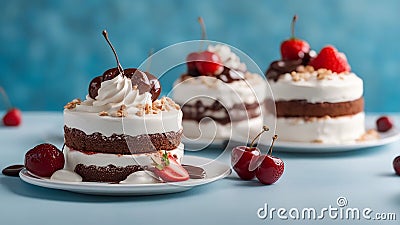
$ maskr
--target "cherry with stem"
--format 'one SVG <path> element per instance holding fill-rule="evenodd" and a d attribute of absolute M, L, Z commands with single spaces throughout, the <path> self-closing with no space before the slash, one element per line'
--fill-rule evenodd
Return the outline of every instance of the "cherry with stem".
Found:
<path fill-rule="evenodd" d="M 106 30 L 102 30 L 104 31 L 102 33 L 107 42 L 111 48 L 116 59 L 117 65 L 118 70 L 123 77 L 123 75 L 124 71 L 119 61 L 119 59 L 115 49 L 109 39 L 108 34 Z"/>

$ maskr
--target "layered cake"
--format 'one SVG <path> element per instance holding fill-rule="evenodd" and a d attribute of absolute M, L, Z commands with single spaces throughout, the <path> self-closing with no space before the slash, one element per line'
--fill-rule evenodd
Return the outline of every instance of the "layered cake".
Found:
<path fill-rule="evenodd" d="M 264 101 L 266 97 L 266 82 L 260 75 L 247 71 L 246 65 L 240 61 L 239 57 L 227 46 L 218 44 L 208 46 L 207 50 L 202 52 L 193 52 L 187 56 L 187 72 L 180 76 L 174 83 L 173 98 L 176 102 L 182 106 L 183 118 L 184 136 L 191 138 L 211 138 L 226 139 L 232 136 L 232 131 L 237 127 L 241 127 L 241 129 L 252 128 L 256 130 L 261 129 L 263 122 L 262 109 Z"/>
<path fill-rule="evenodd" d="M 332 46 L 326 46 L 317 54 L 309 48 L 308 43 L 295 37 L 282 43 L 281 48 L 282 59 L 272 62 L 266 73 L 275 100 L 277 120 L 276 129 L 282 141 L 314 142 L 321 143 L 336 143 L 351 142 L 360 138 L 365 133 L 363 87 L 363 80 L 352 72 L 344 54 Z"/>
<path fill-rule="evenodd" d="M 82 177 L 84 181 L 111 182 L 119 182 L 125 180 L 130 174 L 143 170 L 151 170 L 155 167 L 159 168 L 163 161 L 169 159 L 180 164 L 185 149 L 181 142 L 182 130 L 182 112 L 179 106 L 172 100 L 166 97 L 158 98 L 161 91 L 161 87 L 157 78 L 150 74 L 133 68 L 123 70 L 119 63 L 117 57 L 118 67 L 107 70 L 102 76 L 94 77 L 89 86 L 89 92 L 84 101 L 76 99 L 66 105 L 64 112 L 64 135 L 65 143 L 64 152 L 66 161 L 65 169 L 74 171 Z"/>

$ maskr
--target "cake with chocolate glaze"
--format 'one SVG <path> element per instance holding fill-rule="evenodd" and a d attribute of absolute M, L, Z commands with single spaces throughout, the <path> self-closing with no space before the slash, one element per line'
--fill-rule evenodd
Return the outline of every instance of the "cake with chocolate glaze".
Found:
<path fill-rule="evenodd" d="M 89 85 L 89 92 L 84 101 L 76 99 L 66 105 L 64 111 L 64 137 L 65 143 L 64 152 L 66 161 L 65 168 L 74 171 L 82 177 L 83 181 L 100 182 L 118 182 L 122 181 L 135 172 L 144 170 L 158 174 L 163 172 L 155 171 L 155 167 L 161 170 L 169 165 L 164 162 L 169 159 L 172 165 L 175 161 L 179 166 L 184 153 L 184 147 L 181 142 L 182 130 L 182 112 L 179 105 L 167 97 L 158 98 L 162 89 L 157 78 L 149 73 L 134 68 L 122 69 L 113 48 L 119 66 L 108 70 L 102 75 L 94 78 Z M 188 179 L 184 173 L 181 180 Z M 179 181 L 173 179 L 164 181 Z"/>
<path fill-rule="evenodd" d="M 363 88 L 363 80 L 352 72 L 345 55 L 332 46 L 326 46 L 317 54 L 309 48 L 308 43 L 302 40 L 293 37 L 282 43 L 281 48 L 282 59 L 272 62 L 266 72 L 267 77 L 275 99 L 277 121 L 276 126 L 276 131 L 282 141 L 312 142 L 321 143 L 337 143 L 352 142 L 360 138 L 365 132 L 365 122 Z"/>
<path fill-rule="evenodd" d="M 247 71 L 246 65 L 240 61 L 239 57 L 226 45 L 217 44 L 208 46 L 207 50 L 202 52 L 193 52 L 187 56 L 187 72 L 181 75 L 174 83 L 173 98 L 176 102 L 182 106 L 183 118 L 184 135 L 189 138 L 208 138 L 227 139 L 232 136 L 232 131 L 238 127 L 242 129 L 250 128 L 255 129 L 261 128 L 263 121 L 262 111 L 263 103 L 266 97 L 266 82 L 260 75 Z"/>

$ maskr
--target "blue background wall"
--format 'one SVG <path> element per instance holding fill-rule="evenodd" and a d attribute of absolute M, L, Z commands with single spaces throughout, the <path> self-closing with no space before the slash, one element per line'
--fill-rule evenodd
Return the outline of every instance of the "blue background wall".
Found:
<path fill-rule="evenodd" d="M 85 98 L 88 84 L 92 77 L 102 74 L 105 69 L 115 66 L 114 59 L 101 34 L 102 29 L 107 29 L 120 57 L 122 65 L 129 67 L 136 67 L 147 57 L 150 48 L 157 50 L 177 42 L 200 39 L 200 30 L 196 20 L 199 15 L 203 16 L 207 26 L 208 35 L 210 39 L 227 43 L 239 48 L 253 58 L 262 70 L 266 69 L 271 61 L 279 58 L 279 46 L 281 41 L 289 37 L 290 23 L 293 14 L 299 14 L 296 36 L 308 40 L 313 49 L 318 50 L 326 44 L 333 44 L 346 54 L 354 72 L 363 78 L 365 83 L 366 110 L 371 112 L 400 111 L 400 64 L 400 1 L 396 0 L 379 1 L 373 0 L 339 0 L 333 1 L 307 0 L 297 1 L 293 0 L 219 1 L 206 0 L 198 1 L 156 1 L 152 0 L 134 1 L 113 1 L 7 0 L 1 2 L 0 17 L 0 85 L 6 89 L 14 105 L 24 110 L 62 110 L 63 104 L 76 97 Z M 176 78 L 171 76 L 166 87 Z M 0 109 L 4 108 L 4 104 L 0 104 Z"/>

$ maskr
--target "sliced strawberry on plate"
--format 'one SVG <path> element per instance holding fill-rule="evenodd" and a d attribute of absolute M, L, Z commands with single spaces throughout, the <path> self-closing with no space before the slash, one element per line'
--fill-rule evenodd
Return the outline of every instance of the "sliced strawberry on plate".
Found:
<path fill-rule="evenodd" d="M 154 174 L 160 178 L 165 182 L 175 182 L 184 181 L 189 179 L 189 175 L 187 171 L 176 161 L 176 159 L 165 151 L 162 155 L 160 159 L 155 159 L 153 158 L 155 168 L 152 170 Z"/>

